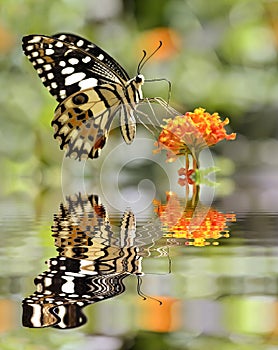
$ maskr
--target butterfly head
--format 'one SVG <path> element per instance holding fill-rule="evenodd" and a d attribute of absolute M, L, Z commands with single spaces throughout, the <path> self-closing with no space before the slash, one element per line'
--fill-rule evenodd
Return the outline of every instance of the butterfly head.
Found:
<path fill-rule="evenodd" d="M 139 100 L 143 99 L 143 95 L 142 90 L 141 88 L 144 83 L 145 79 L 143 75 L 139 73 L 127 83 L 128 87 L 129 85 L 133 85 L 133 90 L 134 88 L 137 93 L 136 94 L 137 97 L 135 99 L 138 104 Z"/>
<path fill-rule="evenodd" d="M 134 81 L 136 85 L 137 88 L 139 89 L 144 83 L 145 79 L 143 75 L 141 74 L 137 74 L 134 79 Z"/>

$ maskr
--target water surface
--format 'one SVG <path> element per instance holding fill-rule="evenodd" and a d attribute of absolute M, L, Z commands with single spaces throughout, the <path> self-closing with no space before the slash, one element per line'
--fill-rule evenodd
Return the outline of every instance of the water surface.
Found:
<path fill-rule="evenodd" d="M 129 207 L 125 212 L 109 211 L 109 206 L 96 194 L 73 193 L 64 199 L 54 195 L 51 199 L 34 200 L 15 196 L 7 199 L 1 206 L 1 248 L 0 311 L 1 349 L 191 349 L 277 349 L 278 312 L 277 291 L 278 287 L 277 272 L 278 268 L 277 229 L 278 217 L 276 212 L 259 211 L 255 212 L 227 210 L 220 201 L 216 202 L 205 211 L 206 224 L 187 230 L 190 210 L 181 206 L 179 201 L 156 200 L 152 215 L 137 215 Z"/>

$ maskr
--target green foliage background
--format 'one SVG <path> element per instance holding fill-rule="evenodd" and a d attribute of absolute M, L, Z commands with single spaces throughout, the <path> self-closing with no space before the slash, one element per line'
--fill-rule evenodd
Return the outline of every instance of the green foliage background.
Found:
<path fill-rule="evenodd" d="M 276 157 L 273 150 L 277 148 L 277 100 L 278 92 L 277 55 L 278 31 L 277 20 L 278 6 L 276 1 L 248 0 L 234 0 L 214 1 L 198 0 L 128 1 L 114 0 L 96 1 L 83 0 L 79 1 L 61 0 L 55 2 L 30 0 L 0 0 L 0 84 L 1 88 L 0 101 L 0 116 L 1 134 L 0 153 L 1 181 L 7 189 L 15 185 L 7 175 L 18 176 L 34 176 L 38 182 L 49 173 L 54 177 L 49 183 L 54 183 L 63 156 L 53 138 L 50 123 L 56 103 L 43 86 L 21 49 L 21 37 L 34 32 L 49 35 L 57 32 L 66 31 L 80 34 L 98 44 L 119 60 L 131 75 L 134 76 L 142 48 L 137 44 L 146 31 L 151 31 L 158 27 L 169 27 L 177 33 L 180 43 L 176 53 L 164 60 L 151 59 L 142 71 L 147 78 L 166 77 L 171 81 L 173 86 L 171 104 L 182 112 L 201 106 L 211 112 L 218 111 L 223 117 L 230 116 L 231 128 L 239 134 L 236 142 L 218 146 L 215 151 L 234 160 L 242 167 L 258 167 Z M 167 97 L 167 87 L 163 84 L 154 83 L 145 85 L 145 95 Z"/>

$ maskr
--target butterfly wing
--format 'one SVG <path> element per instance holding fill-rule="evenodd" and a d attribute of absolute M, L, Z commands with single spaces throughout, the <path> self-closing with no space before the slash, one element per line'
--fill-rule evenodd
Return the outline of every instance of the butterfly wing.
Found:
<path fill-rule="evenodd" d="M 58 139 L 61 149 L 66 149 L 68 156 L 79 159 L 92 158 L 97 158 L 106 141 L 108 132 L 115 114 L 121 105 L 120 124 L 122 135 L 126 143 L 130 144 L 134 139 L 136 128 L 136 122 L 134 116 L 134 108 L 139 99 L 138 84 L 131 80 L 125 70 L 110 56 L 96 45 L 74 34 L 61 33 L 53 36 L 31 35 L 23 37 L 23 51 L 34 66 L 43 83 L 60 104 L 57 108 L 52 123 L 55 130 L 54 137 Z"/>
<path fill-rule="evenodd" d="M 72 44 L 85 51 L 89 54 L 102 62 L 107 67 L 113 72 L 115 73 L 124 80 L 127 81 L 131 78 L 129 76 L 122 66 L 116 61 L 106 52 L 96 45 L 85 39 L 77 35 L 73 34 L 63 33 L 53 35 L 53 37 L 58 39 Z"/>
<path fill-rule="evenodd" d="M 75 93 L 60 104 L 56 109 L 52 125 L 55 131 L 54 136 L 60 144 L 60 148 L 66 150 L 66 156 L 77 159 L 97 158 L 101 150 L 104 146 L 106 142 L 113 118 L 119 109 L 121 102 L 119 95 L 121 91 L 121 87 L 113 86 L 107 83 L 106 85 L 98 86 Z"/>
<path fill-rule="evenodd" d="M 92 240 L 97 240 L 101 244 L 108 245 L 113 234 L 108 215 L 105 206 L 101 203 L 100 198 L 96 195 L 88 195 L 79 193 L 74 195 L 66 196 L 66 203 L 61 203 L 59 213 L 54 215 L 54 223 L 51 229 L 55 238 L 55 245 L 60 249 L 59 254 L 69 257 L 81 258 L 84 251 L 88 252 L 91 246 L 93 251 L 96 247 L 92 244 Z"/>
<path fill-rule="evenodd" d="M 104 51 L 94 44 L 76 35 L 62 33 L 51 37 L 39 35 L 28 35 L 23 38 L 23 49 L 25 54 L 32 63 L 43 83 L 52 95 L 60 102 L 78 91 L 108 83 L 124 85 L 129 78 L 124 69 L 111 57 Z"/>

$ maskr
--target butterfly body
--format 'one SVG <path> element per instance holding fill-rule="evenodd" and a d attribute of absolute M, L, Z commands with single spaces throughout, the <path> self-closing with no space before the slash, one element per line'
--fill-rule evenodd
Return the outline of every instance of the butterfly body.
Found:
<path fill-rule="evenodd" d="M 52 122 L 54 129 L 54 137 L 59 141 L 61 149 L 66 150 L 66 155 L 75 159 L 97 158 L 107 139 L 112 122 L 116 114 L 120 112 L 120 126 L 122 135 L 126 143 L 130 144 L 134 139 L 136 131 L 135 109 L 137 104 L 143 99 L 141 88 L 144 82 L 143 74 L 138 74 L 131 80 L 127 73 L 111 56 L 94 44 L 76 35 L 62 33 L 50 37 L 39 35 L 30 35 L 23 38 L 23 48 L 24 52 L 33 65 L 42 81 L 51 94 L 56 98 L 59 103 Z"/>

